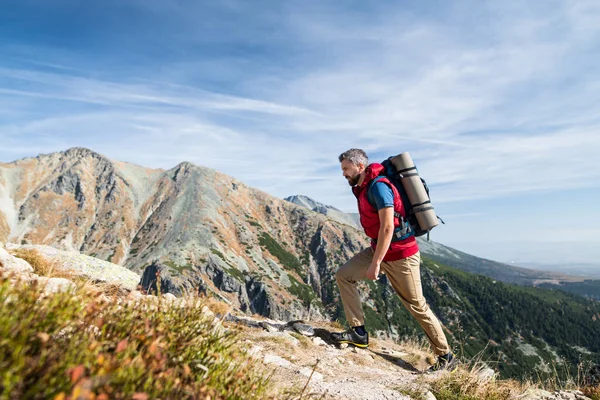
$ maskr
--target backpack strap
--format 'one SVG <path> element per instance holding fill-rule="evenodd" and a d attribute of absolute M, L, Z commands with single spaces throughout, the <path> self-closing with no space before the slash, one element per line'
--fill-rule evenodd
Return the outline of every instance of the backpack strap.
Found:
<path fill-rule="evenodd" d="M 414 235 L 414 231 L 411 226 L 407 219 L 406 219 L 398 212 L 394 208 L 394 217 L 399 220 L 399 226 L 395 227 L 394 233 L 392 237 L 392 242 L 404 240 L 413 235 Z M 367 198 L 369 203 L 376 209 L 376 204 L 371 190 L 376 183 L 385 176 L 378 176 L 372 180 L 367 187 Z"/>
<path fill-rule="evenodd" d="M 376 204 L 372 193 L 372 189 L 375 183 L 377 183 L 381 178 L 382 180 L 383 176 L 377 176 L 371 181 L 367 187 L 367 198 L 370 204 L 375 208 L 376 208 Z"/>
<path fill-rule="evenodd" d="M 372 193 L 372 189 L 377 182 L 382 178 L 384 178 L 385 177 L 380 175 L 375 178 L 371 181 L 367 187 L 367 198 L 370 204 L 375 208 L 376 208 L 376 204 Z M 394 216 L 402 221 L 405 218 L 402 215 L 394 210 Z"/>

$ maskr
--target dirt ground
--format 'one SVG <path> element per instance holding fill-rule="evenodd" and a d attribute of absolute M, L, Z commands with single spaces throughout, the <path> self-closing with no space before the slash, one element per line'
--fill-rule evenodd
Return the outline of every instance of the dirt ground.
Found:
<path fill-rule="evenodd" d="M 272 372 L 270 382 L 273 388 L 273 393 L 278 392 L 293 398 L 330 399 L 373 400 L 427 398 L 427 376 L 422 372 L 429 367 L 428 358 L 432 357 L 422 345 L 414 343 L 399 345 L 390 340 L 370 339 L 369 349 L 361 349 L 350 346 L 341 348 L 330 340 L 330 332 L 340 330 L 329 324 L 313 324 L 315 336 L 304 336 L 294 331 L 270 332 L 262 328 L 239 327 L 244 343 L 257 362 L 261 362 Z"/>

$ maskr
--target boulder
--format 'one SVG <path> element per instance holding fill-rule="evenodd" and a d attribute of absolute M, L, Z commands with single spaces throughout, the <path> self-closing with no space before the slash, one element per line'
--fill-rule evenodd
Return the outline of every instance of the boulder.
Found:
<path fill-rule="evenodd" d="M 0 268 L 1 268 L 10 273 L 25 274 L 33 273 L 34 271 L 32 266 L 24 260 L 17 257 L 15 257 L 8 253 L 5 249 L 0 247 Z"/>

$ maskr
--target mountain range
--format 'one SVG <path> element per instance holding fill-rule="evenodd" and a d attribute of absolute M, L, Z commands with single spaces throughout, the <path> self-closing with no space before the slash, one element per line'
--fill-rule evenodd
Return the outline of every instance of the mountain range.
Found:
<path fill-rule="evenodd" d="M 183 162 L 168 170 L 146 168 L 114 160 L 82 147 L 64 151 L 0 164 L 0 242 L 42 245 L 79 252 L 121 265 L 141 275 L 140 283 L 144 290 L 168 292 L 178 295 L 186 292 L 214 295 L 239 310 L 279 319 L 344 319 L 334 276 L 334 271 L 355 253 L 370 243 L 356 224 L 356 218 L 303 196 L 292 196 L 285 200 L 276 198 L 214 170 Z M 434 242 L 419 241 L 423 256 L 422 272 L 424 292 L 432 308 L 444 323 L 452 343 L 468 357 L 484 351 L 502 361 L 499 368 L 506 376 L 523 376 L 531 366 L 585 359 L 597 360 L 600 352 L 596 338 L 600 335 L 600 305 L 585 298 L 556 291 L 514 285 L 553 284 L 572 277 L 524 269 L 475 257 Z M 360 282 L 369 329 L 373 334 L 399 338 L 423 334 L 389 287 L 383 282 Z"/>

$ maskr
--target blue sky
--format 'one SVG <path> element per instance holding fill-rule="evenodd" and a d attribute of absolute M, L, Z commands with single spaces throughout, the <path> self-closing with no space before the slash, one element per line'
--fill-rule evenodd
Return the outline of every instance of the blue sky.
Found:
<path fill-rule="evenodd" d="M 409 150 L 430 186 L 435 207 L 447 224 L 433 231 L 433 239 L 473 254 L 502 261 L 539 262 L 550 264 L 596 263 L 600 258 L 600 8 L 598 1 L 393 1 L 354 1 L 334 2 L 111 0 L 101 2 L 4 0 L 0 12 L 0 156 L 3 162 L 83 145 L 112 158 L 151 167 L 170 168 L 184 160 L 220 170 L 280 198 L 299 193 L 347 211 L 355 211 L 355 202 L 337 164 L 337 155 L 351 147 L 363 147 L 375 161 Z"/>

